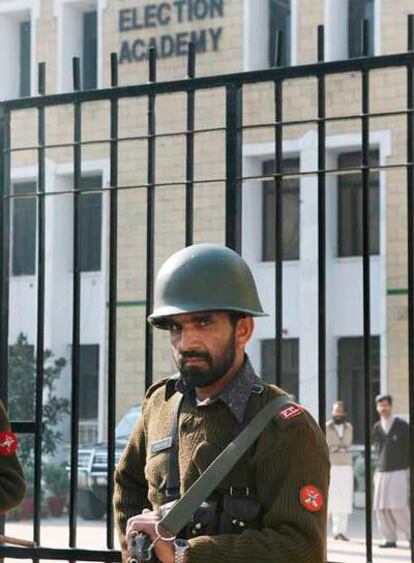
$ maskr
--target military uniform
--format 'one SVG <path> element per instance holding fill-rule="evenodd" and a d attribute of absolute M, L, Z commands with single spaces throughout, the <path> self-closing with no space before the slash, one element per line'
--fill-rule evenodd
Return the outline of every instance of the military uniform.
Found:
<path fill-rule="evenodd" d="M 210 499 L 215 507 L 214 522 L 197 523 L 197 516 L 186 532 L 190 545 L 188 561 L 192 563 L 237 562 L 247 561 L 281 563 L 323 563 L 325 556 L 326 508 L 329 479 L 329 456 L 324 436 L 312 417 L 302 407 L 292 404 L 277 415 L 254 444 L 230 472 Z M 126 560 L 125 528 L 128 518 L 147 508 L 155 509 L 169 500 L 166 493 L 172 421 L 181 395 L 178 391 L 176 377 L 157 383 L 149 389 L 143 407 L 143 413 L 136 425 L 115 473 L 115 512 L 123 553 Z M 263 385 L 247 358 L 244 365 L 217 399 L 200 402 L 188 393 L 184 394 L 178 422 L 180 494 L 184 494 L 192 484 L 263 406 L 283 391 L 273 385 Z"/>
<path fill-rule="evenodd" d="M 15 435 L 10 430 L 8 418 L 3 405 L 0 400 L 0 513 L 4 513 L 14 507 L 23 499 L 25 492 L 25 483 L 22 469 L 15 453 L 17 442 Z"/>

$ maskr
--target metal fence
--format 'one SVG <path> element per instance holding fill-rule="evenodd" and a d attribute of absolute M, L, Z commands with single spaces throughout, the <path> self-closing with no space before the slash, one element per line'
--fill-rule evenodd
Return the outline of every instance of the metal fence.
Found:
<path fill-rule="evenodd" d="M 408 328 L 408 343 L 414 343 L 414 193 L 413 128 L 414 94 L 413 86 L 414 52 L 413 18 L 409 17 L 408 53 L 324 62 L 323 28 L 318 29 L 318 62 L 301 66 L 281 67 L 277 64 L 271 69 L 195 78 L 195 47 L 190 45 L 187 78 L 168 82 L 156 82 L 156 52 L 149 50 L 149 83 L 132 86 L 119 86 L 116 54 L 111 58 L 111 88 L 81 91 L 79 60 L 73 59 L 74 92 L 49 96 L 45 92 L 45 65 L 39 65 L 39 96 L 0 102 L 1 199 L 0 228 L 2 235 L 0 270 L 1 323 L 0 328 L 0 395 L 7 401 L 8 379 L 10 246 L 10 206 L 13 199 L 20 197 L 11 193 L 11 157 L 13 153 L 10 138 L 12 116 L 19 111 L 30 109 L 37 111 L 38 143 L 25 149 L 37 151 L 38 171 L 36 198 L 37 204 L 37 325 L 36 358 L 37 373 L 35 421 L 13 422 L 15 432 L 33 434 L 35 443 L 34 512 L 33 539 L 41 544 L 41 462 L 45 305 L 45 247 L 47 234 L 45 224 L 45 201 L 52 193 L 47 190 L 45 174 L 45 153 L 48 148 L 45 109 L 58 106 L 73 106 L 73 166 L 74 186 L 70 193 L 73 200 L 73 289 L 71 457 L 69 520 L 69 549 L 1 547 L 1 557 L 94 561 L 120 561 L 120 554 L 114 550 L 112 497 L 115 454 L 115 379 L 117 359 L 117 292 L 118 194 L 125 188 L 118 183 L 118 151 L 120 140 L 118 126 L 118 103 L 124 99 L 147 99 L 147 134 L 139 138 L 147 144 L 147 183 L 134 187 L 146 190 L 147 206 L 146 273 L 146 314 L 150 313 L 153 299 L 155 195 L 158 189 L 167 189 L 176 183 L 157 182 L 156 158 L 157 122 L 156 104 L 159 97 L 179 93 L 186 95 L 186 129 L 173 135 L 185 138 L 185 245 L 192 244 L 194 228 L 194 187 L 202 181 L 194 178 L 194 138 L 210 129 L 195 129 L 195 100 L 199 93 L 218 88 L 225 89 L 225 126 L 219 129 L 225 134 L 225 176 L 217 180 L 202 179 L 204 183 L 222 181 L 225 186 L 225 244 L 241 252 L 242 241 L 242 182 L 263 178 L 243 176 L 242 167 L 243 134 L 247 128 L 270 126 L 274 131 L 274 171 L 268 178 L 273 179 L 275 190 L 275 248 L 276 358 L 275 383 L 280 380 L 281 366 L 283 282 L 282 189 L 284 180 L 290 176 L 284 172 L 282 144 L 286 128 L 297 125 L 317 128 L 318 148 L 317 169 L 299 175 L 317 175 L 318 199 L 318 316 L 315 320 L 318 326 L 319 382 L 319 424 L 325 428 L 326 391 L 326 177 L 342 171 L 326 167 L 326 128 L 329 123 L 353 119 L 360 122 L 361 130 L 361 162 L 359 168 L 347 171 L 360 173 L 363 196 L 363 311 L 365 406 L 366 544 L 366 560 L 372 562 L 371 435 L 370 337 L 371 293 L 369 233 L 370 209 L 369 178 L 373 168 L 369 162 L 371 118 L 401 116 L 406 120 L 406 153 L 397 166 L 407 171 Z M 77 491 L 79 435 L 79 370 L 81 286 L 79 221 L 79 196 L 87 191 L 81 187 L 82 139 L 82 110 L 87 104 L 106 100 L 110 106 L 110 138 L 99 140 L 110 146 L 109 229 L 109 278 L 107 350 L 108 358 L 107 395 L 108 471 L 106 537 L 107 550 L 94 551 L 77 548 Z M 370 112 L 370 73 L 375 70 L 405 68 L 407 81 L 406 106 L 398 111 Z M 357 115 L 326 116 L 325 81 L 330 75 L 344 75 L 351 72 L 361 75 L 361 108 Z M 284 87 L 287 82 L 312 77 L 317 81 L 317 117 L 305 121 L 293 122 L 284 118 Z M 273 84 L 274 92 L 274 118 L 271 122 L 245 126 L 243 122 L 243 91 L 249 84 Z M 414 453 L 414 347 L 409 345 L 409 388 L 410 448 Z M 153 382 L 153 333 L 148 323 L 145 329 L 145 387 Z M 363 53 L 368 53 L 367 31 L 365 27 Z M 280 46 L 276 55 L 276 63 L 282 59 Z M 414 491 L 414 471 L 411 471 L 411 490 Z M 377 165 L 374 170 L 387 170 L 389 166 Z M 414 495 L 410 496 L 413 515 Z"/>

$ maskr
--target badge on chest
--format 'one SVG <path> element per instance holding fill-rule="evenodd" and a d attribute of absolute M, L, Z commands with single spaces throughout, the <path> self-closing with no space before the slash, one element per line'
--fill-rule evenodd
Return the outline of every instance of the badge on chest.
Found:
<path fill-rule="evenodd" d="M 155 441 L 150 444 L 150 453 L 153 454 L 169 449 L 172 445 L 172 436 L 170 436 L 163 439 Z"/>

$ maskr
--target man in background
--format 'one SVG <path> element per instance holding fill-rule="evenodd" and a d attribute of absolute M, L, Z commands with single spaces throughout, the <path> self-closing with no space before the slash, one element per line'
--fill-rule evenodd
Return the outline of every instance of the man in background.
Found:
<path fill-rule="evenodd" d="M 374 477 L 374 497 L 373 508 L 376 512 L 379 529 L 384 539 L 380 547 L 387 548 L 397 548 L 397 536 L 398 530 L 410 542 L 410 515 L 408 503 L 409 455 L 409 425 L 402 419 L 393 415 L 392 410 L 392 395 L 377 395 L 376 400 L 376 405 L 380 420 L 373 426 L 373 443 L 376 449 L 377 459 L 376 471 Z"/>
<path fill-rule="evenodd" d="M 353 439 L 353 425 L 346 420 L 347 413 L 343 401 L 337 401 L 333 404 L 332 413 L 332 418 L 328 422 L 326 428 L 326 438 L 328 443 L 331 466 L 331 476 L 329 492 L 328 513 L 332 516 L 333 534 L 335 540 L 349 541 L 347 534 L 348 516 L 352 513 L 353 499 L 353 478 L 352 455 L 350 449 Z"/>

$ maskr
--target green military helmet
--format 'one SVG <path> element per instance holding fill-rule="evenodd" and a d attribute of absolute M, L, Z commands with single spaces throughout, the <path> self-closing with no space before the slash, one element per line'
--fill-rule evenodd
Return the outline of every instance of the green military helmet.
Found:
<path fill-rule="evenodd" d="M 266 316 L 262 308 L 253 276 L 248 266 L 241 256 L 229 248 L 214 244 L 196 244 L 185 248 L 175 253 L 165 261 L 158 273 L 155 284 L 153 313 L 148 318 L 150 323 L 161 328 L 164 317 L 177 314 L 216 310 L 237 312 L 256 317 Z"/>

